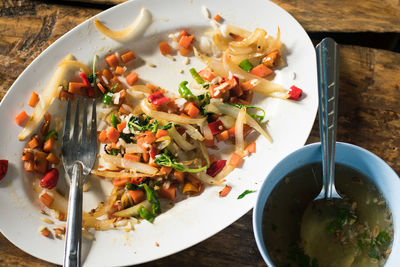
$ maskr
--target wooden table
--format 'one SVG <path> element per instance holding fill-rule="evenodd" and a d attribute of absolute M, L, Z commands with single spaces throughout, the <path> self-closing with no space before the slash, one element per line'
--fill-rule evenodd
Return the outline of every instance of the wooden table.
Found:
<path fill-rule="evenodd" d="M 351 1 L 339 0 L 272 0 L 297 18 L 316 43 L 325 36 L 333 36 L 340 45 L 341 52 L 340 95 L 338 125 L 338 140 L 355 144 L 364 147 L 384 159 L 396 172 L 400 173 L 399 149 L 400 115 L 400 2 L 396 0 L 355 0 Z M 57 1 L 57 4 L 49 1 L 22 1 L 0 0 L 0 100 L 21 72 L 27 67 L 29 63 L 54 41 L 81 22 L 122 0 L 86 0 L 84 4 L 77 1 Z M 144 265 L 142 266 L 261 266 L 265 265 L 257 249 L 252 230 L 252 212 L 250 211 L 231 226 L 205 241 L 174 255 Z M 53 265 L 35 258 L 18 249 L 0 234 L 0 266 L 51 266 Z M 319 141 L 318 121 L 316 121 L 307 143 Z"/>

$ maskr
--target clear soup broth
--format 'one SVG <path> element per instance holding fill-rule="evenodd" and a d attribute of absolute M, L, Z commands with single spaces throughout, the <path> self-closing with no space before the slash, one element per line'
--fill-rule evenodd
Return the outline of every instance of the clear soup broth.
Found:
<path fill-rule="evenodd" d="M 321 190 L 322 184 L 322 167 L 319 162 L 301 167 L 285 177 L 275 188 L 268 199 L 263 214 L 263 235 L 268 254 L 277 267 L 303 266 L 322 267 L 330 266 L 351 267 L 370 267 L 383 266 L 389 254 L 393 238 L 393 225 L 391 213 L 383 196 L 371 180 L 359 172 L 345 165 L 336 164 L 335 181 L 337 190 L 347 204 L 346 208 L 340 207 L 335 207 L 335 216 L 326 221 L 310 220 L 304 213 L 309 211 L 311 206 L 314 211 L 323 213 L 312 202 Z"/>

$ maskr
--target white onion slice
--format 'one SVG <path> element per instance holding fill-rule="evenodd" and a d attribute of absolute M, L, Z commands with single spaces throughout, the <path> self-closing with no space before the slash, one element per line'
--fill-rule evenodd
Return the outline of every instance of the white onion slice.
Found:
<path fill-rule="evenodd" d="M 178 145 L 181 148 L 185 151 L 189 151 L 194 149 L 195 147 L 194 145 L 185 140 L 185 138 L 178 133 L 173 124 L 172 127 L 168 130 L 170 135 L 173 139 Z"/>
<path fill-rule="evenodd" d="M 241 154 L 243 153 L 244 149 L 244 141 L 243 128 L 244 124 L 246 121 L 246 107 L 242 107 L 244 108 L 241 108 L 237 117 L 236 123 L 235 126 L 235 145 L 236 153 Z"/>
<path fill-rule="evenodd" d="M 103 157 L 105 161 L 112 163 L 121 168 L 131 169 L 130 170 L 130 171 L 137 172 L 142 172 L 140 173 L 155 175 L 158 171 L 158 169 L 147 164 L 124 159 L 120 157 L 106 154 L 105 154 L 101 157 Z"/>
<path fill-rule="evenodd" d="M 194 127 L 188 124 L 182 124 L 181 126 L 186 129 L 186 133 L 192 138 L 196 140 L 203 141 L 204 139 L 204 138 L 198 130 Z"/>
<path fill-rule="evenodd" d="M 94 18 L 94 23 L 97 29 L 102 33 L 110 38 L 114 39 L 118 41 L 126 41 L 134 38 L 142 34 L 146 28 L 150 25 L 152 21 L 150 12 L 146 9 L 142 7 L 139 14 L 133 22 L 126 28 L 122 30 L 116 31 L 112 30 L 107 27 L 97 19 L 97 17 Z"/>

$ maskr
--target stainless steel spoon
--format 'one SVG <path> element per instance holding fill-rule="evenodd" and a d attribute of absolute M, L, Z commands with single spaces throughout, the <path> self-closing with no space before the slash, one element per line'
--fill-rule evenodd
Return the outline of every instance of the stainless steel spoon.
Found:
<path fill-rule="evenodd" d="M 339 60 L 339 48 L 336 42 L 330 38 L 324 38 L 316 47 L 318 76 L 319 110 L 319 123 L 322 153 L 323 179 L 322 189 L 318 196 L 313 200 L 324 199 L 342 198 L 337 192 L 334 184 L 335 166 L 335 153 L 336 135 L 337 123 L 338 101 L 338 92 Z"/>

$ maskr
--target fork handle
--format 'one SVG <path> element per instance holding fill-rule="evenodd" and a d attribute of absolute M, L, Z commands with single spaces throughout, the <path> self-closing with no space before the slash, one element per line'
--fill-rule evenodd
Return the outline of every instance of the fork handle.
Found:
<path fill-rule="evenodd" d="M 82 225 L 82 208 L 83 182 L 82 184 L 83 176 L 82 178 L 83 168 L 81 162 L 75 162 L 72 168 L 72 174 L 70 188 L 68 211 L 67 221 L 66 238 L 64 258 L 64 267 L 70 267 L 81 266 L 81 247 Z"/>

